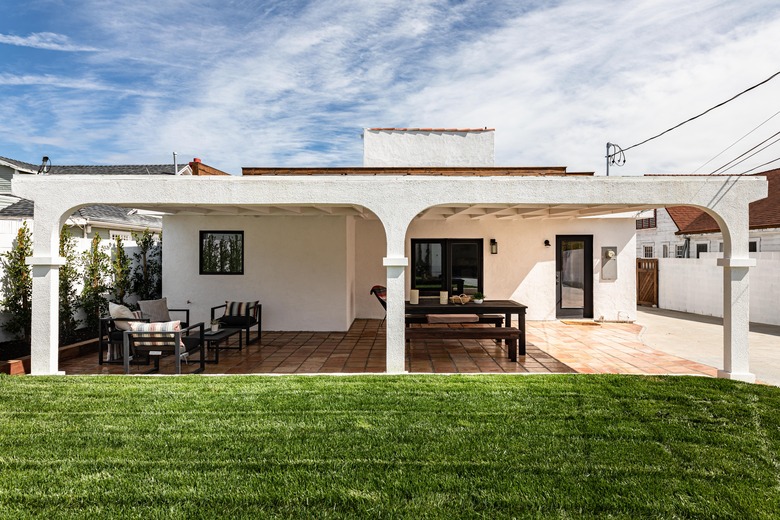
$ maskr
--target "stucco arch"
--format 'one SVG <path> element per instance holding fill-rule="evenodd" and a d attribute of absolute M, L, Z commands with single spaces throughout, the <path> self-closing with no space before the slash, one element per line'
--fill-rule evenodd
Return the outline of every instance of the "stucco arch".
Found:
<path fill-rule="evenodd" d="M 728 232 L 728 252 L 723 264 L 730 281 L 723 293 L 738 320 L 725 319 L 727 326 L 735 335 L 723 340 L 747 355 L 747 328 L 741 328 L 741 321 L 747 322 L 748 309 L 739 295 L 748 287 L 746 277 L 738 274 L 747 268 L 747 227 L 749 202 L 766 196 L 767 184 L 763 177 L 695 177 L 675 176 L 644 178 L 549 175 L 524 176 L 504 175 L 498 171 L 486 176 L 435 174 L 400 175 L 392 169 L 361 174 L 359 169 L 349 175 L 335 175 L 325 170 L 326 175 L 274 175 L 250 177 L 116 176 L 24 176 L 16 175 L 11 184 L 14 195 L 33 200 L 36 205 L 37 230 L 42 230 L 34 244 L 33 320 L 40 329 L 33 329 L 33 373 L 56 373 L 58 269 L 55 256 L 60 219 L 70 208 L 97 203 L 119 204 L 134 207 L 180 207 L 219 204 L 235 206 L 265 204 L 358 204 L 376 213 L 386 232 L 387 254 L 384 261 L 388 277 L 388 372 L 403 372 L 404 270 L 408 263 L 404 248 L 407 229 L 415 216 L 426 208 L 447 203 L 497 203 L 534 205 L 584 208 L 606 205 L 618 209 L 693 204 L 712 210 Z M 737 367 L 724 362 L 724 370 L 732 374 L 746 373 L 747 364 L 740 361 Z"/>

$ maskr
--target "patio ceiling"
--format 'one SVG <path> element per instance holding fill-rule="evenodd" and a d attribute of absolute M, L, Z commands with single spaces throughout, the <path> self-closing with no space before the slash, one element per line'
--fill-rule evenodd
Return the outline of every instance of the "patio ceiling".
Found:
<path fill-rule="evenodd" d="M 517 220 L 568 219 L 632 213 L 656 207 L 651 205 L 632 205 L 610 204 L 586 205 L 561 204 L 555 205 L 506 204 L 448 204 L 430 207 L 417 216 L 423 220 L 444 220 L 448 221 L 469 220 Z M 203 205 L 182 205 L 168 206 L 135 204 L 134 208 L 179 215 L 244 216 L 350 216 L 376 221 L 377 217 L 369 210 L 358 205 L 318 204 L 288 205 L 227 205 L 223 204 Z"/>

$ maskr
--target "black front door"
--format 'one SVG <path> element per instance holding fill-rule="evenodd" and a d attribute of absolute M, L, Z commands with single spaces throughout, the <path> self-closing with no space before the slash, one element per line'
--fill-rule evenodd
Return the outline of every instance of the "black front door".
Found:
<path fill-rule="evenodd" d="M 561 235 L 556 237 L 556 318 L 593 318 L 593 235 Z"/>

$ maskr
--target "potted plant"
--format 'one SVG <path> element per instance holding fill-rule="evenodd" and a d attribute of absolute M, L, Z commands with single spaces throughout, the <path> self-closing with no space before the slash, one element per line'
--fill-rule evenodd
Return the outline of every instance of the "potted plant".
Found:
<path fill-rule="evenodd" d="M 475 292 L 472 296 L 473 300 L 474 303 L 479 304 L 483 303 L 485 296 L 483 293 L 479 292 Z"/>

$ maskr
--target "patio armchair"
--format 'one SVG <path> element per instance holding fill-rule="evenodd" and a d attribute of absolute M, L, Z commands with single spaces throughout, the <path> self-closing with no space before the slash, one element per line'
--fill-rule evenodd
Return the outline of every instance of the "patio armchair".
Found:
<path fill-rule="evenodd" d="M 108 363 L 122 363 L 121 352 L 122 354 L 123 332 L 130 329 L 130 323 L 135 321 L 148 322 L 149 320 L 142 317 L 141 311 L 132 311 L 125 306 L 115 304 L 109 301 L 109 316 L 101 317 L 99 321 L 98 352 L 99 360 L 99 364 Z"/>
<path fill-rule="evenodd" d="M 385 286 L 376 285 L 371 288 L 370 293 L 374 295 L 382 306 L 386 313 L 387 309 L 387 301 L 386 303 L 387 295 L 387 290 Z M 380 323 L 380 327 L 384 322 L 386 318 L 386 314 L 385 315 Z"/>
<path fill-rule="evenodd" d="M 125 374 L 129 373 L 131 361 L 137 356 L 141 355 L 154 359 L 154 367 L 150 372 L 160 370 L 160 358 L 164 355 L 174 355 L 175 374 L 181 374 L 181 365 L 182 359 L 188 359 L 192 353 L 199 352 L 199 368 L 194 372 L 201 372 L 205 370 L 205 357 L 204 326 L 203 322 L 182 328 L 179 321 L 163 322 L 144 323 L 136 322 L 131 324 L 132 330 L 123 332 L 123 348 L 124 370 Z"/>
<path fill-rule="evenodd" d="M 146 318 L 151 322 L 168 322 L 172 321 L 171 312 L 184 313 L 184 319 L 180 320 L 182 328 L 186 328 L 190 322 L 189 309 L 168 309 L 167 298 L 162 298 L 155 300 L 139 300 L 138 304 L 143 317 Z"/>
<path fill-rule="evenodd" d="M 245 343 L 248 345 L 256 341 L 260 342 L 261 338 L 262 322 L 262 306 L 259 301 L 245 302 L 226 301 L 225 303 L 211 308 L 211 323 L 218 321 L 221 327 L 238 328 L 245 330 Z M 257 326 L 257 336 L 255 340 L 250 341 L 250 331 L 253 326 Z M 219 317 L 215 318 L 218 310 L 224 309 L 223 315 Z"/>

